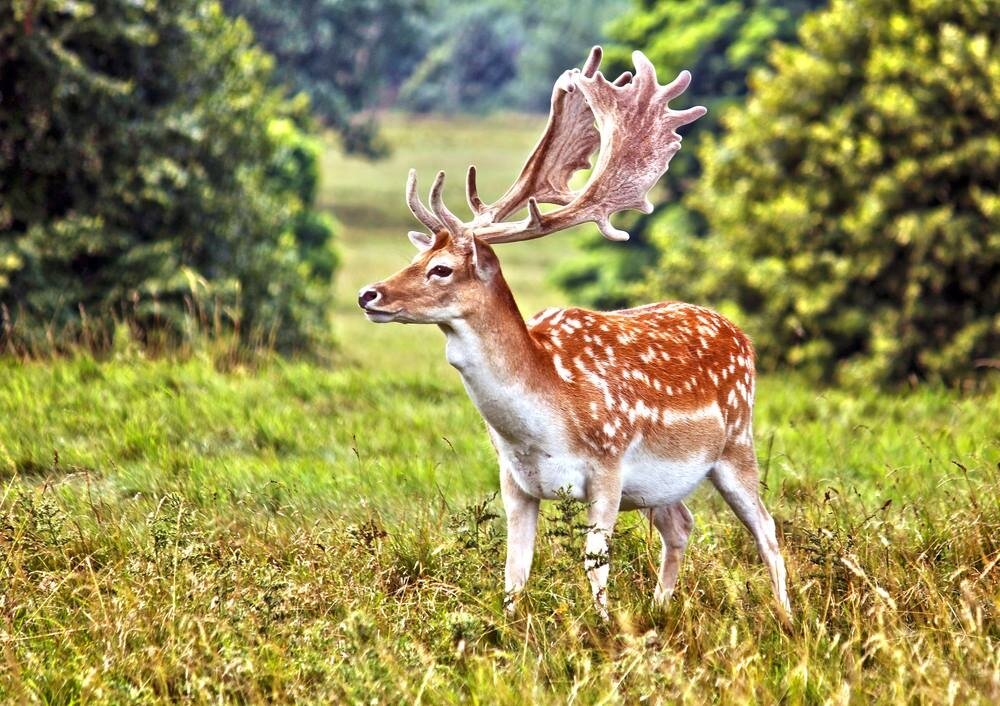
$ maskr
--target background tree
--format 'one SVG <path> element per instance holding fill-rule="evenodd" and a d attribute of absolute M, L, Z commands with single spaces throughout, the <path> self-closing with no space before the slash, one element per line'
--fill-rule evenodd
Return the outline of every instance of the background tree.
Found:
<path fill-rule="evenodd" d="M 284 348 L 306 344 L 322 330 L 325 292 L 333 266 L 330 224 L 311 212 L 316 154 L 300 131 L 308 122 L 305 98 L 290 103 L 271 85 L 272 60 L 254 46 L 250 28 L 225 16 L 217 3 L 183 0 L 140 3 L 118 0 L 89 4 L 58 0 L 22 0 L 0 6 L 0 307 L 3 342 L 16 347 L 55 333 L 68 338 L 110 329 L 112 317 L 129 319 L 144 337 L 159 332 L 175 338 L 189 330 L 192 312 L 239 327 L 243 335 L 266 334 Z"/>
<path fill-rule="evenodd" d="M 521 45 L 519 17 L 507 3 L 489 2 L 485 3 L 440 3 L 435 7 L 432 26 L 427 37 L 427 51 L 413 73 L 403 85 L 399 95 L 399 106 L 418 112 L 482 111 L 496 107 L 502 88 L 515 77 L 517 56 Z"/>
<path fill-rule="evenodd" d="M 627 6 L 627 0 L 562 0 L 540 3 L 524 0 L 450 1 L 433 2 L 424 43 L 427 48 L 422 59 L 403 86 L 400 95 L 400 106 L 417 112 L 479 112 L 497 109 L 547 113 L 553 80 L 564 70 L 581 64 L 592 45 L 604 40 L 604 25 Z"/>
<path fill-rule="evenodd" d="M 409 75 L 423 50 L 427 9 L 425 0 L 295 0 L 221 0 L 228 14 L 244 17 L 253 28 L 259 43 L 277 59 L 276 78 L 297 91 L 305 91 L 311 98 L 313 109 L 321 119 L 341 134 L 345 151 L 377 155 L 386 148 L 377 139 L 377 124 L 365 112 L 377 106 Z"/>
<path fill-rule="evenodd" d="M 628 247 L 609 251 L 595 230 L 580 240 L 584 252 L 566 261 L 554 274 L 558 282 L 582 301 L 604 308 L 625 307 L 637 299 L 642 281 L 658 258 L 649 234 L 657 228 L 704 234 L 705 221 L 680 199 L 701 173 L 697 150 L 703 138 L 721 131 L 720 116 L 727 106 L 742 101 L 747 91 L 748 72 L 761 64 L 774 41 L 794 41 L 796 28 L 803 14 L 826 3 L 822 0 L 639 0 L 628 14 L 613 22 L 607 31 L 614 41 L 607 46 L 602 70 L 611 75 L 631 68 L 631 52 L 637 48 L 645 52 L 665 81 L 671 79 L 682 69 L 692 70 L 692 85 L 680 100 L 706 105 L 710 113 L 684 129 L 684 147 L 672 161 L 660 197 L 665 205 L 649 216 L 628 216 L 625 221 L 632 237 Z"/>
<path fill-rule="evenodd" d="M 708 138 L 699 154 L 706 172 L 687 203 L 706 219 L 711 236 L 702 239 L 679 230 L 653 229 L 654 244 L 662 254 L 650 282 L 656 294 L 714 304 L 739 317 L 756 338 L 764 366 L 798 366 L 827 379 L 837 376 L 889 382 L 916 377 L 957 381 L 993 364 L 1000 349 L 1000 106 L 1000 5 L 995 0 L 911 2 L 888 0 L 835 0 L 830 9 L 805 19 L 799 35 L 801 47 L 777 47 L 770 57 L 771 68 L 754 73 L 750 102 L 725 114 L 723 138 Z"/>

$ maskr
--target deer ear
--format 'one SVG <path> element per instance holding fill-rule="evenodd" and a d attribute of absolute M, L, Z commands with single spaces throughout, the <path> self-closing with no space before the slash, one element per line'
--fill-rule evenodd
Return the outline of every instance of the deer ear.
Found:
<path fill-rule="evenodd" d="M 499 262 L 495 254 L 490 246 L 482 242 L 477 238 L 473 237 L 471 246 L 472 248 L 472 262 L 475 273 L 478 279 L 482 281 L 489 281 L 496 275 L 499 270 Z"/>
<path fill-rule="evenodd" d="M 432 248 L 436 239 L 434 235 L 429 235 L 419 231 L 408 231 L 408 237 L 410 241 L 419 251 L 423 252 Z"/>

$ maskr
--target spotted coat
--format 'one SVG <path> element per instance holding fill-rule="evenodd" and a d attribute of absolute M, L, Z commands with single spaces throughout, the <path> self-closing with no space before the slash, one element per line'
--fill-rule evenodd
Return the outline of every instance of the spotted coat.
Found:
<path fill-rule="evenodd" d="M 543 310 L 527 322 L 530 338 L 551 357 L 551 364 L 564 388 L 559 398 L 569 401 L 568 419 L 575 433 L 592 451 L 614 456 L 624 450 L 637 435 L 653 439 L 668 429 L 685 426 L 697 412 L 718 406 L 723 421 L 724 445 L 733 447 L 749 445 L 755 380 L 754 354 L 751 342 L 732 322 L 711 309 L 679 302 L 665 302 L 612 312 L 595 312 L 577 308 Z"/>

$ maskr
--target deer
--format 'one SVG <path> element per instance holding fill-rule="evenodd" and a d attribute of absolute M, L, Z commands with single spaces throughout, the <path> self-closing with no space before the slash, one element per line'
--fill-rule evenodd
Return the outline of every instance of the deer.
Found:
<path fill-rule="evenodd" d="M 361 288 L 357 301 L 369 321 L 436 325 L 444 334 L 447 361 L 458 371 L 468 394 L 482 416 L 499 461 L 501 498 L 507 523 L 507 549 L 504 576 L 505 609 L 511 613 L 530 575 L 541 501 L 570 496 L 587 504 L 584 566 L 597 612 L 607 620 L 608 545 L 620 511 L 643 511 L 661 538 L 660 565 L 653 600 L 664 605 L 673 594 L 694 520 L 683 500 L 707 477 L 754 538 L 784 620 L 791 615 L 785 568 L 772 518 L 761 501 L 752 426 L 756 374 L 752 342 L 735 324 L 707 307 L 671 301 L 606 312 L 574 308 L 547 308 L 525 322 L 504 278 L 493 245 L 543 237 L 589 221 L 610 241 L 626 241 L 630 234 L 611 225 L 611 215 L 630 208 L 649 214 L 653 208 L 648 196 L 682 143 L 676 130 L 708 112 L 700 106 L 674 111 L 667 104 L 687 89 L 692 75 L 684 70 L 668 85 L 659 85 L 653 65 L 641 51 L 632 53 L 634 69 L 609 82 L 598 69 L 603 49 L 595 45 L 582 68 L 566 70 L 553 85 L 548 123 L 516 180 L 498 200 L 486 204 L 477 193 L 475 165 L 468 168 L 465 191 L 473 219 L 462 221 L 443 203 L 444 172 L 438 172 L 429 193 L 429 209 L 418 196 L 415 170 L 410 170 L 405 191 L 408 207 L 427 231 L 408 232 L 417 254 L 410 264 L 388 278 Z M 592 153 L 599 153 L 586 183 L 579 189 L 569 187 L 573 173 L 589 167 Z M 511 219 L 526 207 L 524 218 Z"/>

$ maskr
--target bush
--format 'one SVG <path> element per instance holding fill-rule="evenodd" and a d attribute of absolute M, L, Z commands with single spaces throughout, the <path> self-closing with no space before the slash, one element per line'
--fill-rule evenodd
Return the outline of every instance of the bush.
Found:
<path fill-rule="evenodd" d="M 1000 53 L 997 46 L 1000 9 L 995 1 L 940 0 L 900 3 L 889 0 L 837 0 L 829 10 L 807 18 L 800 30 L 801 47 L 779 47 L 771 54 L 771 69 L 754 74 L 749 103 L 725 115 L 726 136 L 709 140 L 700 153 L 706 174 L 687 202 L 706 218 L 711 235 L 705 238 L 659 228 L 652 235 L 662 257 L 651 282 L 654 293 L 715 304 L 744 322 L 757 341 L 764 366 L 798 366 L 824 379 L 852 377 L 886 383 L 919 378 L 960 381 L 993 364 L 1000 346 L 1000 132 Z"/>
<path fill-rule="evenodd" d="M 702 172 L 697 155 L 703 136 L 721 132 L 719 117 L 726 107 L 745 101 L 748 73 L 762 65 L 769 50 L 775 41 L 793 41 L 800 18 L 807 12 L 825 4 L 825 0 L 747 0 L 723 2 L 716 0 L 636 0 L 631 10 L 614 21 L 608 29 L 615 42 L 607 47 L 601 71 L 611 76 L 632 68 L 631 52 L 640 47 L 656 67 L 661 80 L 670 81 L 682 68 L 692 71 L 692 86 L 678 100 L 678 105 L 702 104 L 709 108 L 708 114 L 683 129 L 684 147 L 671 161 L 669 175 L 661 181 L 663 205 L 653 215 L 640 217 L 625 226 L 632 237 L 628 248 L 612 252 L 595 228 L 588 228 L 585 236 L 578 238 L 585 253 L 568 258 L 554 275 L 558 285 L 572 292 L 575 299 L 599 308 L 620 308 L 635 303 L 641 296 L 641 285 L 657 261 L 650 234 L 656 229 L 685 227 L 685 231 L 703 235 L 706 231 L 704 220 L 681 199 Z"/>
<path fill-rule="evenodd" d="M 140 338 L 173 341 L 191 334 L 193 318 L 239 331 L 244 338 L 264 336 L 284 350 L 310 344 L 323 328 L 323 305 L 332 267 L 329 223 L 318 220 L 310 209 L 315 191 L 316 148 L 301 132 L 308 121 L 306 100 L 287 101 L 271 84 L 272 60 L 255 47 L 249 27 L 224 15 L 217 3 L 181 0 L 146 3 L 112 0 L 91 4 L 54 0 L 0 5 L 0 267 L 1 343 L 11 350 L 79 341 L 109 342 L 115 319 L 129 321 Z"/>

